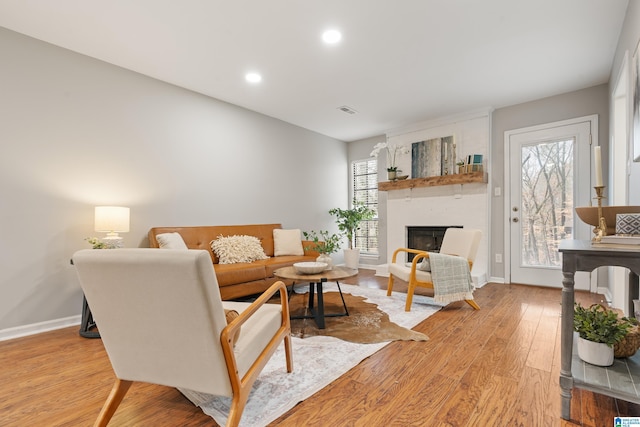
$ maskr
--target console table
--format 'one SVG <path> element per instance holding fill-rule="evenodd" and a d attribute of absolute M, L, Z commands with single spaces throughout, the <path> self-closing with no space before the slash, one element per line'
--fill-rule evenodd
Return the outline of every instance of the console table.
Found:
<path fill-rule="evenodd" d="M 574 276 L 576 271 L 590 272 L 601 266 L 617 266 L 629 268 L 630 302 L 630 313 L 634 313 L 631 299 L 638 298 L 638 278 L 640 274 L 640 248 L 633 245 L 592 244 L 591 241 L 575 240 L 565 240 L 560 243 L 559 250 L 562 254 L 562 270 L 563 274 L 561 334 L 561 366 L 560 377 L 561 399 L 561 417 L 569 421 L 572 390 L 574 386 L 635 403 L 640 403 L 640 395 L 635 391 L 640 373 L 640 364 L 634 362 L 640 359 L 639 355 L 632 356 L 628 364 L 626 359 L 616 360 L 612 368 L 602 368 L 587 364 L 573 356 L 574 340 L 573 328 L 574 312 Z M 600 372 L 613 377 L 610 381 L 598 381 Z M 572 373 L 572 360 L 577 367 L 582 367 L 585 371 Z M 590 375 L 583 374 L 587 369 L 590 371 Z"/>

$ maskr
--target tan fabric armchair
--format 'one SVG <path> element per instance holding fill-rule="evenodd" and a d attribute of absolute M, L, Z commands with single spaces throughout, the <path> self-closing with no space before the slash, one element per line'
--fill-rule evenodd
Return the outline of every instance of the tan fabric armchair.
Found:
<path fill-rule="evenodd" d="M 418 267 L 425 258 L 429 258 L 429 252 L 407 248 L 400 248 L 393 252 L 392 261 L 389 265 L 389 277 L 387 295 L 391 296 L 394 282 L 394 278 L 398 278 L 408 283 L 407 297 L 405 311 L 410 311 L 416 287 L 434 289 L 433 281 L 431 272 L 420 270 Z M 448 228 L 445 233 L 440 250 L 441 254 L 455 255 L 467 259 L 470 271 L 477 253 L 481 238 L 481 231 L 475 229 L 453 228 Z M 410 253 L 415 254 L 410 266 L 406 265 L 404 255 Z M 473 299 L 465 299 L 466 302 L 476 310 L 481 309 Z"/>
<path fill-rule="evenodd" d="M 233 398 L 227 426 L 236 426 L 239 422 L 254 381 L 280 343 L 284 340 L 287 372 L 293 371 L 288 303 L 286 288 L 282 282 L 275 283 L 253 303 L 222 302 L 210 255 L 205 250 L 171 251 L 137 248 L 138 249 L 84 250 L 74 253 L 73 260 L 81 285 L 92 311 L 117 379 L 95 425 L 106 426 L 134 380 L 187 389 Z M 224 308 L 239 311 L 239 316 L 227 325 Z M 269 299 L 279 292 L 280 304 L 265 304 Z M 238 333 L 237 343 L 233 344 L 233 337 Z"/>

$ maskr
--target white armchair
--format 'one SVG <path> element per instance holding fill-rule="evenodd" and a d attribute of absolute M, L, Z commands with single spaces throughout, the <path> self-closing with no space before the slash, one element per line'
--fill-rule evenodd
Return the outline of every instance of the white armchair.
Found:
<path fill-rule="evenodd" d="M 429 252 L 407 248 L 400 248 L 393 252 L 392 261 L 389 265 L 389 277 L 387 295 L 391 297 L 394 283 L 394 278 L 398 278 L 408 283 L 407 297 L 405 311 L 410 311 L 414 293 L 416 287 L 435 289 L 431 272 L 419 268 L 422 261 L 429 258 Z M 439 254 L 453 255 L 464 258 L 467 262 L 470 271 L 476 256 L 481 238 L 481 231 L 476 229 L 448 228 L 445 232 Z M 406 264 L 404 255 L 410 253 L 415 254 L 410 266 Z M 464 300 L 476 310 L 481 309 L 473 299 L 468 298 Z"/>
<path fill-rule="evenodd" d="M 234 426 L 238 424 L 254 381 L 280 343 L 284 340 L 287 372 L 293 371 L 288 303 L 286 288 L 282 282 L 277 282 L 252 304 L 222 301 L 209 253 L 203 250 L 171 251 L 137 248 L 139 249 L 85 250 L 74 253 L 73 260 L 81 285 L 100 331 L 101 336 L 116 376 L 115 384 L 95 424 L 99 426 L 106 426 L 132 383 L 140 381 L 187 389 L 233 398 L 227 425 Z M 224 309 L 236 310 L 240 315 L 227 325 Z M 264 304 L 279 291 L 280 304 Z"/>

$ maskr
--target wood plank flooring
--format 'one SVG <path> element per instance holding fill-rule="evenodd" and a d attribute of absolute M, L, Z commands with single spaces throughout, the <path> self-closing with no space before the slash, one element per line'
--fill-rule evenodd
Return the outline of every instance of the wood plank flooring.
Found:
<path fill-rule="evenodd" d="M 482 309 L 476 312 L 464 302 L 451 304 L 414 328 L 430 336 L 429 342 L 394 342 L 367 359 L 343 376 L 272 423 L 278 426 L 603 426 L 613 425 L 613 416 L 640 416 L 640 406 L 578 389 L 574 390 L 572 402 L 572 421 L 560 420 L 559 374 L 560 356 L 560 290 L 517 285 L 489 284 L 475 292 L 475 297 Z M 113 384 L 114 377 L 101 341 L 79 337 L 77 326 L 0 343 L 0 426 L 91 426 Z M 134 383 L 109 426 L 216 426 L 214 422 L 173 388 L 154 385 Z M 371 271 L 362 269 L 360 275 L 347 282 L 369 287 L 386 289 L 386 279 L 374 277 Z M 577 291 L 576 299 L 584 304 L 601 301 L 599 296 Z M 306 361 L 294 359 L 295 369 L 302 369 Z"/>

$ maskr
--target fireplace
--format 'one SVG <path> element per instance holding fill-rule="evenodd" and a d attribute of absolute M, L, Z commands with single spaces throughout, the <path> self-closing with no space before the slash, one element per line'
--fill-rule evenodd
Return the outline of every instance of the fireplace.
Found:
<path fill-rule="evenodd" d="M 433 252 L 439 252 L 445 232 L 447 228 L 462 228 L 462 226 L 407 226 L 407 248 Z M 407 262 L 411 262 L 415 255 L 410 253 L 407 256 Z"/>

